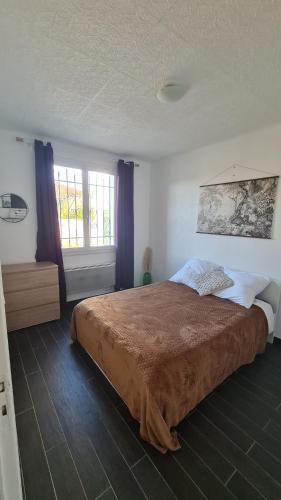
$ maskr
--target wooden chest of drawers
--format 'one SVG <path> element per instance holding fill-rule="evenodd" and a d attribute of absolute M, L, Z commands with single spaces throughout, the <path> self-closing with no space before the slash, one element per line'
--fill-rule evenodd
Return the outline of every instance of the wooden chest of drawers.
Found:
<path fill-rule="evenodd" d="M 38 263 L 31 263 L 7 265 L 2 266 L 3 283 L 8 331 L 15 330 L 60 318 L 59 292 L 58 281 L 58 270 L 57 265 L 47 262 L 40 262 Z"/>

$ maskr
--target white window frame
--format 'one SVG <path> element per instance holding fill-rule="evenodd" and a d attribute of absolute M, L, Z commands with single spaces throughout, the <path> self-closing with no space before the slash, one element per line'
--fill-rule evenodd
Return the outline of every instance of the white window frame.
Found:
<path fill-rule="evenodd" d="M 116 202 L 117 174 L 116 169 L 111 163 L 97 162 L 89 162 L 86 160 L 76 160 L 72 158 L 71 159 L 63 156 L 56 156 L 54 163 L 56 165 L 71 168 L 82 169 L 82 183 L 83 205 L 83 220 L 84 242 L 84 246 L 75 248 L 62 248 L 62 252 L 64 256 L 79 255 L 84 255 L 115 252 L 116 248 L 116 245 L 95 246 L 89 246 L 89 200 L 88 177 L 88 172 L 92 171 L 104 173 L 114 176 L 114 222 L 113 220 L 114 228 L 114 241 L 116 237 Z"/>

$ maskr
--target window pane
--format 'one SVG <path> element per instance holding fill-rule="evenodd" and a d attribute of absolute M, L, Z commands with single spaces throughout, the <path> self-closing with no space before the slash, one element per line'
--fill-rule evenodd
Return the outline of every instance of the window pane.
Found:
<path fill-rule="evenodd" d="M 90 246 L 99 246 L 114 245 L 114 175 L 98 172 L 91 171 L 88 176 L 89 190 L 89 226 Z"/>
<path fill-rule="evenodd" d="M 82 170 L 78 169 L 54 165 L 54 173 L 56 193 L 61 240 L 62 244 L 62 248 L 69 248 L 84 247 L 83 215 L 83 201 L 82 178 Z"/>

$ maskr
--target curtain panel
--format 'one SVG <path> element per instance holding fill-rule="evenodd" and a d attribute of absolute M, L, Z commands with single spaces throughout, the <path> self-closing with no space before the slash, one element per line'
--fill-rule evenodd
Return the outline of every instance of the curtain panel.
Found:
<path fill-rule="evenodd" d="M 35 140 L 34 146 L 35 154 L 36 201 L 37 211 L 37 248 L 35 256 L 36 261 L 49 261 L 58 265 L 60 297 L 60 303 L 63 304 L 66 299 L 66 288 L 59 226 L 56 197 L 54 178 L 54 169 L 53 150 L 50 143 L 44 145 L 42 141 Z"/>
<path fill-rule="evenodd" d="M 116 291 L 134 287 L 134 162 L 125 162 L 119 159 L 117 167 L 117 196 L 116 205 L 117 209 L 116 214 L 116 276 L 115 285 Z"/>

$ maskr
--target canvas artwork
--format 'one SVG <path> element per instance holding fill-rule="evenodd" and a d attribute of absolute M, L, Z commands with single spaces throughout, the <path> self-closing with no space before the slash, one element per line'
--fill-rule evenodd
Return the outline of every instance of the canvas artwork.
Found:
<path fill-rule="evenodd" d="M 202 186 L 200 188 L 199 210 L 197 228 L 197 233 L 202 233 L 226 235 L 271 239 L 271 236 L 274 208 L 279 176 L 271 177 L 226 183 Z"/>

